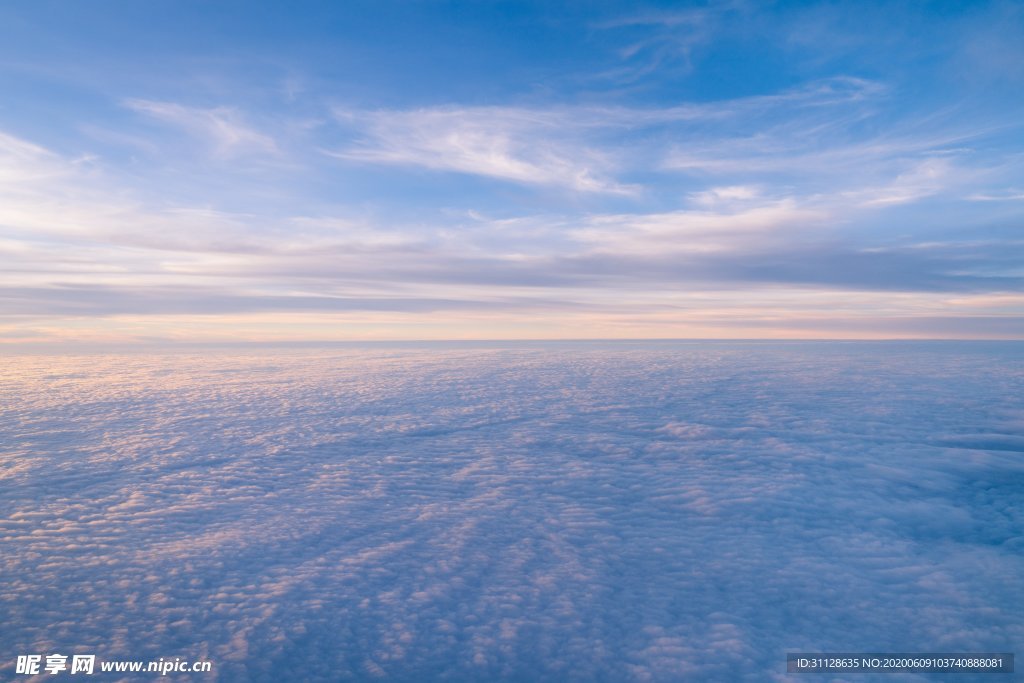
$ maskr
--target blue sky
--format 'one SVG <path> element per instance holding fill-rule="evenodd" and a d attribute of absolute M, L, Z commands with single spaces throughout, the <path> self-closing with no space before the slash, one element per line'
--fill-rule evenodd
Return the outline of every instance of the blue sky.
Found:
<path fill-rule="evenodd" d="M 1024 245 L 1024 5 L 1017 3 L 475 3 L 35 2 L 0 6 L 0 339 L 10 343 L 62 341 L 653 337 L 1023 337 Z"/>

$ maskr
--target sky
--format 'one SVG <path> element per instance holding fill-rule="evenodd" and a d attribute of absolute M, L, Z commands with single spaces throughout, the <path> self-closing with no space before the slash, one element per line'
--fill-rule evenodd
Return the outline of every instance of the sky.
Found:
<path fill-rule="evenodd" d="M 675 3 L 493 2 L 42 2 L 0 4 L 0 342 L 8 345 L 110 342 L 629 338 L 1024 338 L 1024 4 L 1017 2 L 765 2 Z"/>

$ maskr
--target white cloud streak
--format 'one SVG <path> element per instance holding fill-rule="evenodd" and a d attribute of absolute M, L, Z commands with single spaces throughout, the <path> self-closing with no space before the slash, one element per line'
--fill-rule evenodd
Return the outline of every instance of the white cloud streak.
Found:
<path fill-rule="evenodd" d="M 809 110 L 817 119 L 816 109 L 854 103 L 877 94 L 881 88 L 872 82 L 853 78 L 834 78 L 773 96 L 754 97 L 709 104 L 647 109 L 589 106 L 536 109 L 521 107 L 441 107 L 406 110 L 359 111 L 337 107 L 334 114 L 339 124 L 355 132 L 356 141 L 345 148 L 325 151 L 336 158 L 363 163 L 406 166 L 483 176 L 531 185 L 551 186 L 582 193 L 636 195 L 642 187 L 615 179 L 620 173 L 640 170 L 643 163 L 653 161 L 664 168 L 679 168 L 683 162 L 656 159 L 663 152 L 650 149 L 651 141 L 642 139 L 645 132 L 671 130 L 685 137 L 691 124 L 735 126 L 737 121 L 769 115 L 783 107 Z M 610 131 L 621 137 L 618 143 L 609 143 Z"/>
<path fill-rule="evenodd" d="M 228 157 L 250 154 L 277 154 L 279 149 L 273 138 L 256 130 L 244 122 L 242 117 L 236 109 L 229 107 L 201 108 L 172 103 L 138 99 L 125 100 L 124 105 L 132 110 L 179 128 L 188 135 L 211 145 L 215 156 Z"/>
<path fill-rule="evenodd" d="M 365 113 L 337 112 L 338 120 L 345 124 L 356 125 L 363 138 L 347 150 L 327 152 L 332 156 L 358 162 L 415 166 L 431 169 L 485 176 L 527 184 L 556 186 L 579 192 L 630 194 L 638 189 L 615 182 L 607 176 L 613 165 L 607 155 L 578 142 L 575 146 L 561 137 L 567 130 L 567 120 L 560 114 L 519 109 L 485 107 L 472 109 L 459 108 Z"/>

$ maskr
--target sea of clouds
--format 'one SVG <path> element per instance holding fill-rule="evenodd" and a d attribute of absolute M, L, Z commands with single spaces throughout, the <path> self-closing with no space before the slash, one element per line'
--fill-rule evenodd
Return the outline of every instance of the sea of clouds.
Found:
<path fill-rule="evenodd" d="M 790 681 L 825 677 L 785 673 L 785 652 L 1011 652 L 1024 642 L 1024 347 L 1011 343 L 627 343 L 192 350 L 154 353 L 9 356 L 0 367 L 0 675 L 13 679 L 17 654 L 96 654 L 100 660 L 211 659 L 215 673 L 169 676 L 163 680 L 276 681 Z M 946 677 L 905 674 L 885 680 L 925 681 Z"/>

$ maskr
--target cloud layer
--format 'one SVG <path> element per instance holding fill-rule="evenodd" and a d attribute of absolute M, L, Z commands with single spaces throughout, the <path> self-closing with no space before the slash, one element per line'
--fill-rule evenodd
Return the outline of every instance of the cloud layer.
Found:
<path fill-rule="evenodd" d="M 220 680 L 519 680 L 558 681 L 783 680 L 785 651 L 1011 651 L 1023 638 L 1021 454 L 1024 449 L 1024 361 L 1016 344 L 675 344 L 619 345 L 363 348 L 9 358 L 2 369 L 3 519 L 1 665 L 7 672 L 18 653 L 97 653 L 102 659 L 210 658 Z"/>

